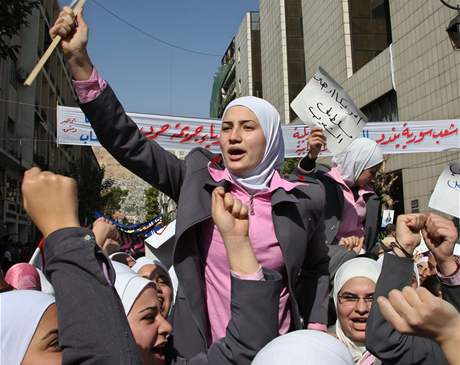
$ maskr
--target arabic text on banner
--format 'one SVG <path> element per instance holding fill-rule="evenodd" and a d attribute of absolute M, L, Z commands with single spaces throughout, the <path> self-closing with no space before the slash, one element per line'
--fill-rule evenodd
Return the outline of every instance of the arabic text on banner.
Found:
<path fill-rule="evenodd" d="M 437 152 L 460 148 L 460 140 L 459 136 L 460 120 L 439 120 L 435 121 L 379 122 L 367 123 L 360 135 L 373 139 L 382 147 L 384 154 L 431 152 Z M 148 140 L 155 140 L 164 148 L 171 151 L 188 151 L 197 147 L 202 147 L 216 153 L 220 152 L 219 143 L 220 121 L 216 120 L 155 115 L 128 113 Z M 58 144 L 74 145 L 100 146 L 94 131 L 82 111 L 78 108 L 58 106 L 57 113 L 57 132 Z M 285 154 L 287 158 L 304 156 L 308 151 L 307 143 L 309 132 L 308 125 L 283 125 L 283 133 L 285 144 Z M 328 155 L 328 151 L 324 151 L 323 155 Z"/>

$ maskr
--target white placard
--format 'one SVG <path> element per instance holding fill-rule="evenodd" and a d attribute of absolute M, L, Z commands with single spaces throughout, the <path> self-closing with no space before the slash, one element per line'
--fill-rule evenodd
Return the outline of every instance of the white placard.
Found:
<path fill-rule="evenodd" d="M 446 167 L 443 171 L 438 180 L 433 193 L 431 196 L 429 203 L 429 207 L 431 208 L 458 218 L 460 218 L 460 162 L 455 162 Z"/>
<path fill-rule="evenodd" d="M 319 126 L 324 130 L 327 140 L 327 146 L 330 152 L 335 155 L 343 151 L 355 138 L 360 137 L 363 129 L 367 121 L 367 117 L 362 113 L 342 87 L 320 67 L 318 71 L 294 100 L 291 104 L 292 108 L 302 121 L 311 126 Z"/>
<path fill-rule="evenodd" d="M 381 228 L 384 228 L 388 226 L 386 225 L 393 224 L 394 219 L 394 215 L 395 211 L 393 210 L 384 210 L 383 213 L 382 217 Z"/>
<path fill-rule="evenodd" d="M 151 246 L 156 249 L 159 249 L 161 245 L 162 245 L 168 240 L 175 235 L 176 220 L 175 220 L 171 222 L 162 230 L 160 230 L 161 234 L 155 233 L 154 233 L 145 239 L 145 242 L 149 244 Z"/>

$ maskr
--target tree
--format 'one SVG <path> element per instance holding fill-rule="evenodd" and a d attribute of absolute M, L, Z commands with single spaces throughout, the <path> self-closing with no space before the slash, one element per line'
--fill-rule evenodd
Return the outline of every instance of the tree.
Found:
<path fill-rule="evenodd" d="M 39 2 L 38 0 L 0 0 L 0 58 L 5 60 L 9 59 L 13 61 L 17 61 L 17 54 L 21 45 L 12 43 L 14 35 L 17 35 L 22 27 L 28 26 L 28 22 L 27 18 L 31 14 L 33 9 L 38 6 Z"/>
<path fill-rule="evenodd" d="M 300 159 L 298 158 L 288 158 L 284 160 L 284 163 L 282 169 L 281 174 L 286 177 L 290 175 L 298 165 Z"/>
<path fill-rule="evenodd" d="M 382 210 L 387 209 L 392 210 L 397 201 L 393 199 L 391 195 L 393 184 L 398 180 L 398 176 L 390 172 L 384 172 L 384 168 L 381 168 L 378 172 L 374 180 L 373 186 L 376 193 L 379 196 L 382 203 Z M 385 165 L 386 160 L 385 158 L 384 163 Z"/>
<path fill-rule="evenodd" d="M 115 186 L 113 186 L 114 181 L 110 179 L 105 180 L 106 188 L 101 192 L 101 196 L 103 205 L 103 211 L 105 215 L 110 216 L 121 208 L 121 205 L 126 198 L 128 194 L 128 190 Z"/>
<path fill-rule="evenodd" d="M 79 217 L 82 224 L 87 225 L 94 220 L 95 212 L 102 209 L 104 204 L 101 195 L 101 191 L 103 191 L 106 183 L 103 181 L 105 170 L 103 166 L 100 168 L 89 168 L 90 165 L 82 163 L 78 165 L 72 163 L 69 167 L 69 171 L 61 171 L 62 174 L 73 178 L 77 181 L 79 204 Z"/>
<path fill-rule="evenodd" d="M 161 212 L 160 206 L 158 201 L 159 197 L 159 191 L 153 187 L 152 187 L 145 189 L 144 193 L 145 199 L 145 207 L 146 213 L 145 220 L 147 221 L 152 219 L 159 215 Z"/>

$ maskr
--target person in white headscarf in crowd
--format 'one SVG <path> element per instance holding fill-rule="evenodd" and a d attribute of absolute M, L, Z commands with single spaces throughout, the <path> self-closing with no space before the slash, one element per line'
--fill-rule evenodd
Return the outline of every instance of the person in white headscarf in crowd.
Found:
<path fill-rule="evenodd" d="M 34 290 L 16 290 L 0 294 L 0 364 L 17 365 L 37 365 L 41 364 L 54 365 L 62 365 L 62 351 L 59 346 L 57 318 L 57 312 L 54 297 Z"/>
<path fill-rule="evenodd" d="M 132 256 L 125 252 L 116 252 L 109 255 L 109 259 L 113 262 L 118 262 L 123 264 L 129 267 L 132 267 L 136 262 L 136 261 Z"/>
<path fill-rule="evenodd" d="M 126 266 L 118 263 L 114 266 L 116 273 L 115 288 L 120 297 L 133 335 L 140 352 L 142 360 L 144 365 L 155 364 L 155 361 L 165 361 L 163 350 L 167 343 L 167 338 L 172 330 L 171 326 L 160 312 L 161 306 L 155 283 L 138 275 Z"/>
<path fill-rule="evenodd" d="M 174 288 L 168 271 L 161 261 L 156 258 L 154 259 L 143 256 L 137 259 L 135 264 L 130 268 L 139 275 L 147 279 L 152 281 L 156 284 L 158 297 L 160 301 L 162 314 L 166 319 L 170 312 L 173 302 L 173 296 Z"/>
<path fill-rule="evenodd" d="M 347 260 L 365 251 L 371 251 L 376 243 L 379 228 L 380 206 L 380 199 L 375 193 L 371 185 L 384 161 L 382 151 L 375 141 L 367 138 L 357 138 L 341 153 L 333 157 L 331 169 L 325 165 L 316 164 L 316 160 L 322 147 L 326 145 L 325 132 L 319 128 L 313 128 L 308 140 L 310 151 L 299 163 L 296 173 L 313 177 L 321 181 L 325 187 L 326 191 L 325 223 L 326 227 L 326 242 L 329 246 L 331 259 L 330 270 L 332 277 L 340 265 Z"/>
<path fill-rule="evenodd" d="M 381 270 L 381 265 L 377 262 L 371 259 L 362 257 L 358 257 L 345 262 L 338 270 L 334 279 L 333 298 L 337 313 L 337 320 L 335 326 L 335 334 L 340 341 L 347 346 L 356 364 L 364 365 L 369 365 L 378 363 L 373 355 L 366 350 L 366 337 L 367 319 L 369 315 L 374 296 L 375 287 Z"/>
<path fill-rule="evenodd" d="M 240 273 L 239 279 L 248 281 L 263 280 L 265 269 L 272 269 L 282 275 L 285 283 L 280 296 L 279 315 L 279 333 L 285 333 L 294 328 L 299 329 L 307 325 L 324 327 L 327 322 L 328 283 L 329 279 L 327 249 L 324 244 L 323 209 L 325 197 L 323 187 L 315 180 L 308 183 L 287 181 L 281 177 L 280 170 L 284 161 L 284 146 L 280 116 L 273 105 L 262 99 L 251 96 L 234 99 L 224 110 L 219 137 L 214 125 L 209 132 L 201 127 L 190 133 L 183 129 L 184 135 L 199 134 L 203 148 L 195 148 L 182 161 L 160 146 L 155 140 L 146 138 L 131 119 L 127 116 L 109 85 L 95 70 L 87 52 L 88 28 L 81 14 L 75 14 L 71 8 L 64 8 L 50 32 L 52 39 L 59 33 L 65 40 L 61 45 L 74 81 L 74 85 L 82 109 L 101 143 L 121 164 L 172 199 L 177 203 L 177 222 L 173 258 L 173 264 L 179 280 L 178 298 L 174 307 L 173 326 L 184 329 L 174 333 L 174 344 L 186 359 L 200 352 L 206 352 L 212 343 L 225 336 L 231 316 L 231 288 L 232 276 L 221 234 L 211 218 L 211 193 L 218 186 L 224 186 L 227 192 L 249 206 L 251 224 L 249 233 L 251 243 L 261 267 L 252 272 Z M 219 144 L 222 154 L 213 155 L 208 149 Z M 246 355 L 253 356 L 255 350 L 251 349 Z M 242 351 L 233 354 L 236 358 Z"/>
<path fill-rule="evenodd" d="M 349 365 L 353 365 L 354 363 L 349 351 L 344 345 L 332 336 L 319 331 L 307 330 L 299 330 L 276 338 L 264 347 L 257 355 L 251 365 Z"/>

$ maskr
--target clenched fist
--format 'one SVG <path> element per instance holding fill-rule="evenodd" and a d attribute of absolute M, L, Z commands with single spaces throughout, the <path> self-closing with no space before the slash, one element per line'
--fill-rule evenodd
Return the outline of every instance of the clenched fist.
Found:
<path fill-rule="evenodd" d="M 22 184 L 22 190 L 24 209 L 41 232 L 44 237 L 59 229 L 69 227 L 79 227 L 78 209 L 77 185 L 74 179 L 59 175 L 47 171 L 43 171 L 35 167 L 25 172 Z"/>

